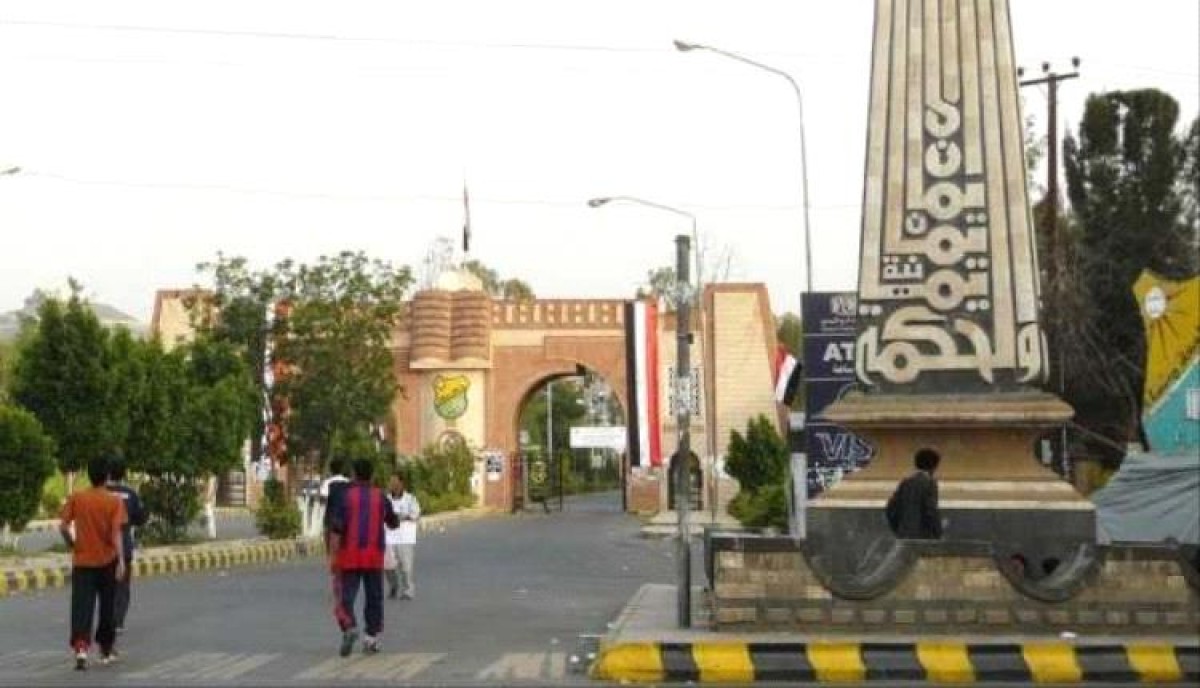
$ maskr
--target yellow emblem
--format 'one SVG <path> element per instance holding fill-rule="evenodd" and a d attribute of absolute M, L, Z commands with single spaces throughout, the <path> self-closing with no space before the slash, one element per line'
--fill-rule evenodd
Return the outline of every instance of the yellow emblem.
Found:
<path fill-rule="evenodd" d="M 445 376 L 437 375 L 432 382 L 435 412 L 444 419 L 450 420 L 460 418 L 467 411 L 468 402 L 467 393 L 471 383 L 465 374 Z"/>

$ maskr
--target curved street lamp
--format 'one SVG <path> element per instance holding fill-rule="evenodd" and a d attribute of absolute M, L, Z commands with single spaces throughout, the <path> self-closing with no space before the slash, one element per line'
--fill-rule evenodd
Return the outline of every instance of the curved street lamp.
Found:
<path fill-rule="evenodd" d="M 22 169 L 18 166 L 13 166 L 6 169 L 0 169 L 0 176 L 18 174 Z"/>
<path fill-rule="evenodd" d="M 801 178 L 803 198 L 804 242 L 806 277 L 806 292 L 812 292 L 812 270 L 809 210 L 809 201 L 804 120 L 803 115 L 803 101 L 801 91 L 795 79 L 788 73 L 732 52 L 706 45 L 673 40 L 674 48 L 682 53 L 697 50 L 705 50 L 752 66 L 782 77 L 788 81 L 794 91 L 798 108 L 800 128 L 801 162 Z"/>
<path fill-rule="evenodd" d="M 701 295 L 703 283 L 701 271 L 701 263 L 697 229 L 697 218 L 693 213 L 670 206 L 631 196 L 593 197 L 586 202 L 590 208 L 598 208 L 610 203 L 619 202 L 633 203 L 673 213 L 688 218 L 691 222 L 692 241 L 694 246 L 697 293 L 697 304 L 699 305 L 702 299 Z"/>

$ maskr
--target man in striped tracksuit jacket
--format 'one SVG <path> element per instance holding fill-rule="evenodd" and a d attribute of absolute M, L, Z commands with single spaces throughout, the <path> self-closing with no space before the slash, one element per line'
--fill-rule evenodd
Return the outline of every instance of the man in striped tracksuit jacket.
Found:
<path fill-rule="evenodd" d="M 349 656 L 358 637 L 354 609 L 359 586 L 363 586 L 365 601 L 364 616 L 366 633 L 363 639 L 363 653 L 370 654 L 378 652 L 383 624 L 383 570 L 385 546 L 385 528 L 396 528 L 400 522 L 390 502 L 380 489 L 371 485 L 374 464 L 364 459 L 357 459 L 353 466 L 354 482 L 342 491 L 336 503 L 329 506 L 335 510 L 330 521 L 330 543 L 331 571 L 334 577 L 335 593 L 340 597 L 335 603 L 335 617 L 342 632 L 340 656 Z"/>

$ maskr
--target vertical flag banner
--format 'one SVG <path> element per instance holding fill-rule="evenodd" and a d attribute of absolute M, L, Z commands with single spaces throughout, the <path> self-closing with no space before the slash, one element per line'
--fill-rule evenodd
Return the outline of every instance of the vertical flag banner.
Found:
<path fill-rule="evenodd" d="M 661 466 L 662 460 L 659 411 L 658 315 L 656 302 L 632 301 L 624 305 L 624 319 L 626 343 L 626 370 L 629 402 L 628 425 L 628 448 L 631 467 Z"/>

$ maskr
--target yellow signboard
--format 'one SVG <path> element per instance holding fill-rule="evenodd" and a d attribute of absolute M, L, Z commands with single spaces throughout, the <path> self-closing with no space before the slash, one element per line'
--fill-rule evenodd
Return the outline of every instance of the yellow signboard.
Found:
<path fill-rule="evenodd" d="M 1186 281 L 1171 281 L 1145 270 L 1133 286 L 1145 327 L 1147 346 L 1147 358 L 1144 391 L 1144 408 L 1150 410 L 1166 391 L 1174 380 L 1184 373 L 1189 362 L 1200 349 L 1200 277 L 1194 277 Z"/>

